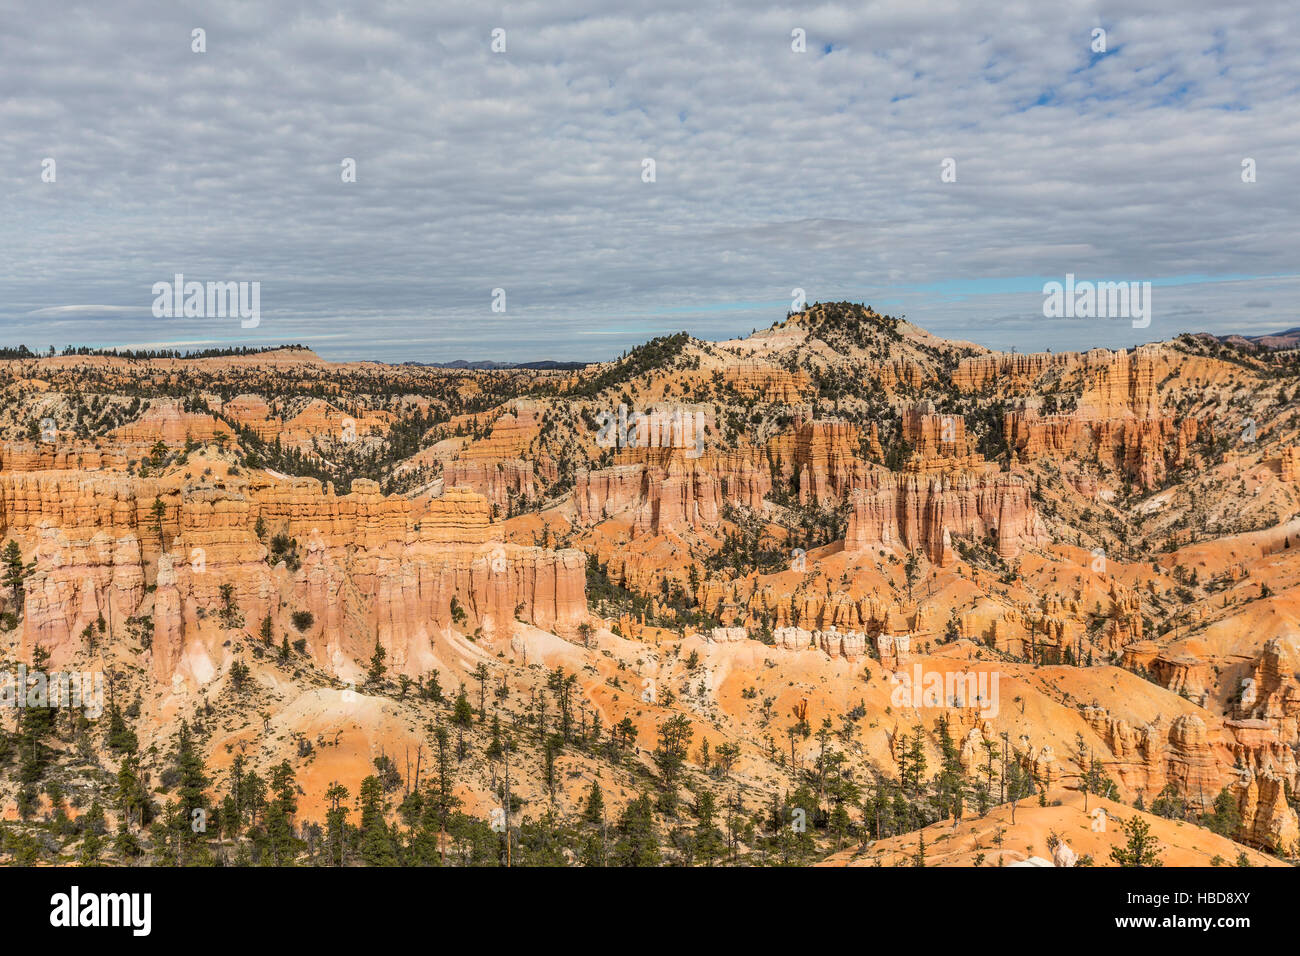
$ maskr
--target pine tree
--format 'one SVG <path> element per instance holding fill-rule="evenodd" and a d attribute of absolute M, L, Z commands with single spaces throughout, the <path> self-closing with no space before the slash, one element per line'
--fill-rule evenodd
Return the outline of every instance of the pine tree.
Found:
<path fill-rule="evenodd" d="M 1014 826 L 1018 800 L 1030 793 L 1032 784 L 1021 763 L 1022 755 L 1019 751 L 1015 751 L 1012 758 L 1005 762 L 1006 786 L 1006 793 L 1007 799 L 1011 804 L 1011 822 Z"/>
<path fill-rule="evenodd" d="M 924 740 L 922 728 L 918 724 L 907 746 L 907 757 L 906 770 L 903 776 L 903 784 L 912 796 L 919 796 L 927 765 L 927 760 L 924 750 Z"/>
<path fill-rule="evenodd" d="M 114 851 L 121 860 L 129 860 L 141 855 L 142 849 L 138 840 L 129 828 L 124 818 L 119 823 L 117 833 L 114 840 Z"/>
<path fill-rule="evenodd" d="M 106 829 L 106 822 L 104 813 L 98 799 L 94 799 L 83 821 L 84 831 L 79 861 L 80 865 L 86 866 L 98 864 L 103 845 L 103 835 Z"/>
<path fill-rule="evenodd" d="M 651 797 L 646 793 L 628 804 L 618 822 L 618 837 L 611 855 L 614 865 L 642 867 L 659 865 L 661 858 L 653 815 L 654 807 Z"/>
<path fill-rule="evenodd" d="M 133 818 L 137 819 L 140 826 L 145 825 L 145 799 L 142 795 L 142 787 L 138 774 L 138 759 L 133 753 L 127 752 L 120 762 L 117 777 L 116 802 L 122 817 L 122 825 L 128 829 Z"/>
<path fill-rule="evenodd" d="M 291 865 L 299 843 L 295 837 L 290 819 L 297 809 L 293 769 L 286 759 L 272 770 L 271 787 L 274 798 L 267 806 L 265 827 L 270 859 L 273 865 Z"/>
<path fill-rule="evenodd" d="M 34 564 L 24 564 L 20 547 L 16 541 L 11 539 L 7 544 L 2 556 L 4 571 L 3 584 L 9 588 L 13 595 L 13 604 L 17 615 L 21 616 L 23 607 L 23 582 Z"/>
<path fill-rule="evenodd" d="M 19 751 L 21 756 L 20 781 L 24 784 L 33 784 L 41 778 L 49 761 L 50 755 L 44 741 L 54 732 L 55 711 L 48 700 L 35 707 L 27 689 L 19 687 L 17 692 L 27 694 L 26 706 L 19 709 Z M 38 644 L 33 647 L 32 664 L 29 673 L 48 674 L 50 656 L 42 645 Z"/>
<path fill-rule="evenodd" d="M 479 721 L 483 722 L 486 716 L 485 705 L 485 693 L 486 683 L 490 676 L 485 663 L 480 661 L 476 667 L 472 675 L 479 683 Z"/>
<path fill-rule="evenodd" d="M 428 798 L 423 801 L 420 819 L 415 836 L 410 848 L 414 863 L 427 866 L 436 866 L 441 864 L 441 836 L 443 832 L 441 812 L 441 807 L 436 799 Z"/>
<path fill-rule="evenodd" d="M 498 761 L 503 757 L 503 751 L 501 733 L 500 719 L 498 715 L 494 714 L 491 726 L 491 735 L 489 745 L 485 752 L 485 756 L 493 762 Z"/>
<path fill-rule="evenodd" d="M 461 684 L 456 698 L 452 720 L 457 727 L 467 727 L 472 724 L 474 715 L 473 707 L 468 698 L 465 686 Z"/>
<path fill-rule="evenodd" d="M 378 686 L 383 682 L 387 669 L 385 662 L 387 653 L 376 637 L 374 648 L 367 672 L 367 684 Z"/>
<path fill-rule="evenodd" d="M 205 836 L 204 828 L 196 831 L 194 820 L 205 820 L 209 810 L 206 788 L 209 783 L 202 760 L 195 746 L 188 722 L 182 721 L 176 750 L 174 755 L 173 766 L 178 775 L 177 796 L 178 801 L 173 819 L 173 829 L 180 845 L 180 861 L 183 865 L 191 859 L 194 848 Z"/>
<path fill-rule="evenodd" d="M 258 827 L 266 801 L 266 782 L 254 771 L 249 771 L 244 777 L 240 793 L 241 810 L 246 816 L 250 827 Z"/>
<path fill-rule="evenodd" d="M 939 813 L 945 817 L 951 815 L 955 820 L 960 818 L 966 789 L 965 775 L 960 760 L 960 751 L 953 741 L 946 716 L 941 716 L 938 721 L 937 732 L 941 761 L 940 770 L 935 779 L 935 799 Z"/>
<path fill-rule="evenodd" d="M 439 704 L 443 702 L 443 691 L 439 679 L 439 671 L 435 668 L 424 681 L 423 686 L 423 695 L 429 700 Z"/>
<path fill-rule="evenodd" d="M 160 497 L 156 496 L 151 511 L 155 521 L 155 529 L 159 539 L 160 547 L 164 544 L 163 526 L 162 522 L 166 514 L 166 509 Z"/>
<path fill-rule="evenodd" d="M 660 771 L 665 786 L 671 788 L 679 775 L 687 757 L 689 744 L 694 732 L 689 719 L 684 714 L 677 714 L 670 718 L 659 728 L 659 745 L 653 754 L 653 758 Z"/>
<path fill-rule="evenodd" d="M 360 853 L 362 861 L 369 866 L 391 866 L 398 864 L 392 836 L 384 818 L 385 809 L 382 786 L 378 778 L 371 774 L 362 781 L 359 796 L 361 817 L 360 828 Z"/>
<path fill-rule="evenodd" d="M 1242 825 L 1242 817 L 1237 800 L 1228 787 L 1224 787 L 1215 799 L 1213 812 L 1202 817 L 1200 822 L 1212 831 L 1228 838 L 1235 838 Z"/>
<path fill-rule="evenodd" d="M 1076 732 L 1075 741 L 1076 761 L 1080 767 L 1079 786 L 1084 795 L 1084 812 L 1088 812 L 1088 798 L 1090 791 L 1087 769 L 1088 748 L 1081 732 Z"/>
<path fill-rule="evenodd" d="M 347 789 L 336 782 L 332 782 L 326 792 L 326 798 L 330 805 L 326 813 L 326 825 L 327 829 L 326 848 L 331 865 L 342 866 L 347 863 L 346 840 L 348 830 L 347 817 L 349 810 L 347 803 L 350 794 Z"/>
<path fill-rule="evenodd" d="M 602 792 L 597 782 L 593 780 L 589 790 L 586 803 L 583 812 L 583 821 L 590 826 L 601 826 L 604 821 L 604 802 Z"/>
<path fill-rule="evenodd" d="M 1113 800 L 1117 799 L 1119 794 L 1117 785 L 1104 770 L 1104 766 L 1098 757 L 1094 754 L 1090 754 L 1090 760 L 1085 778 L 1087 791 L 1105 798 Z"/>
<path fill-rule="evenodd" d="M 1121 823 L 1122 828 L 1127 837 L 1127 846 L 1111 848 L 1110 856 L 1120 867 L 1159 867 L 1163 865 L 1159 857 L 1160 845 L 1150 833 L 1150 826 L 1141 816 L 1135 815 L 1128 820 Z"/>
<path fill-rule="evenodd" d="M 713 862 L 721 856 L 724 849 L 723 835 L 716 825 L 717 802 L 712 792 L 705 788 L 697 797 L 693 811 L 698 821 L 694 833 L 694 853 L 707 866 L 712 866 Z"/>
<path fill-rule="evenodd" d="M 447 729 L 439 723 L 434 733 L 437 756 L 436 778 L 432 781 L 425 803 L 421 826 L 421 857 L 426 864 L 434 862 L 430 854 L 441 860 L 442 837 L 446 832 L 452 812 L 461 805 L 461 800 L 453 794 L 454 781 L 451 760 L 449 735 Z"/>

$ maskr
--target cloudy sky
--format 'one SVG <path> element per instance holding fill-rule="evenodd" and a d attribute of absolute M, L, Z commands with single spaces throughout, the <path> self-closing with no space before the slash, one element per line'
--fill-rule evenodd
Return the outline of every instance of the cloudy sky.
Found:
<path fill-rule="evenodd" d="M 953 0 L 797 5 L 660 0 L 614 5 L 578 0 L 499 4 L 382 0 L 330 3 L 0 2 L 0 344 L 187 347 L 303 342 L 330 358 L 397 360 L 606 358 L 655 335 L 680 330 L 720 339 L 783 319 L 797 287 L 812 300 L 860 300 L 945 335 L 1021 351 L 1129 345 L 1192 330 L 1261 332 L 1300 326 L 1300 8 L 1293 4 L 1078 3 Z M 1123 319 L 1044 319 L 1042 284 L 1065 278 L 1153 282 L 1153 322 L 1144 330 Z M 261 282 L 261 324 L 245 330 L 237 318 L 154 318 L 152 286 L 179 273 L 190 280 Z M 343 182 L 343 160 L 355 160 L 357 182 Z M 505 289 L 505 312 L 493 312 L 493 289 Z M 1243 182 L 1243 159 L 1253 159 L 1256 182 Z M 955 161 L 955 182 L 942 179 L 944 160 Z M 206 52 L 194 52 L 194 29 L 203 29 Z"/>

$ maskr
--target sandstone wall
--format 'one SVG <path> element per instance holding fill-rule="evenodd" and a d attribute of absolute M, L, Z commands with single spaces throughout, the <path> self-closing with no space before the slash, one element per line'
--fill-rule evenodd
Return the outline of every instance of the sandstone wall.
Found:
<path fill-rule="evenodd" d="M 871 486 L 855 493 L 845 543 L 846 551 L 855 552 L 871 548 L 923 549 L 933 562 L 944 564 L 953 560 L 952 540 L 955 535 L 980 539 L 993 534 L 1000 557 L 1013 558 L 1022 548 L 1046 543 L 1046 530 L 1033 505 L 1030 487 L 1020 477 L 1000 474 L 984 476 L 961 474 L 953 476 L 896 475 L 880 471 L 872 473 Z"/>
<path fill-rule="evenodd" d="M 419 675 L 431 662 L 430 636 L 455 624 L 465 628 L 508 626 L 515 616 L 542 628 L 569 635 L 585 618 L 585 555 L 577 551 L 552 551 L 498 542 L 492 526 L 488 500 L 459 488 L 427 502 L 381 496 L 374 481 L 355 481 L 353 494 L 339 496 L 313 479 L 224 478 L 219 484 L 163 488 L 155 480 L 73 472 L 0 472 L 0 538 L 15 538 L 35 566 L 25 585 L 23 652 L 39 643 L 53 651 L 56 663 L 82 644 L 84 628 L 103 618 L 112 636 L 126 637 L 131 616 L 153 619 L 152 669 L 160 680 L 177 674 L 203 682 L 223 667 L 230 627 L 256 634 L 262 619 L 270 613 L 275 636 L 306 637 L 309 652 L 321 666 L 338 670 L 369 658 L 378 637 L 395 671 Z M 296 540 L 299 569 L 269 565 L 267 542 L 277 534 Z M 314 621 L 301 635 L 291 626 L 292 613 L 310 610 Z M 236 623 L 224 611 L 223 585 L 231 587 Z M 152 510 L 155 499 L 165 503 L 161 534 Z M 262 540 L 253 532 L 260 517 L 266 531 Z M 453 598 L 466 617 L 454 621 Z"/>

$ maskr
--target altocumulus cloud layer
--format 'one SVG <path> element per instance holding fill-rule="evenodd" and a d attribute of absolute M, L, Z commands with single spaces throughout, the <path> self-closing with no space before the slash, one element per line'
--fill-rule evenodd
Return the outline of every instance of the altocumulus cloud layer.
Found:
<path fill-rule="evenodd" d="M 1131 344 L 1193 330 L 1260 332 L 1295 325 L 1300 255 L 1300 9 L 1288 4 L 1111 3 L 979 2 L 784 5 L 659 1 L 618 5 L 569 0 L 509 4 L 428 2 L 3 4 L 0 43 L 0 339 L 9 344 L 129 346 L 308 343 L 328 357 L 397 360 L 603 358 L 664 331 L 723 338 L 783 318 L 796 286 L 813 299 L 862 300 L 949 336 L 1024 349 Z M 1154 321 L 1141 331 L 1122 320 L 1043 319 L 1041 283 L 1065 277 L 1155 282 Z M 262 324 L 242 330 L 237 319 L 153 318 L 151 286 L 181 271 L 190 279 L 261 281 Z M 493 288 L 506 289 L 506 313 L 491 312 Z M 342 183 L 343 158 L 356 159 L 357 182 Z M 1254 159 L 1258 181 L 1243 184 L 1241 161 Z M 806 31 L 807 53 L 791 51 L 793 29 Z M 206 31 L 206 53 L 191 52 L 193 29 Z M 956 182 L 940 182 L 944 159 L 956 160 Z M 1106 53 L 1093 52 L 1093 28 L 1106 29 Z M 43 159 L 56 160 L 56 182 L 41 181 Z M 495 28 L 505 29 L 505 53 L 490 49 Z M 642 181 L 645 157 L 656 160 L 655 182 Z"/>

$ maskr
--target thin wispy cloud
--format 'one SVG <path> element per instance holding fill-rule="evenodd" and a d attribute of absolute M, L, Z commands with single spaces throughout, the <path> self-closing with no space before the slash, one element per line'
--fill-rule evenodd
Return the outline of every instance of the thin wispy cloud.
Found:
<path fill-rule="evenodd" d="M 138 307 L 126 306 L 94 305 L 87 305 L 73 305 L 57 306 L 33 310 L 26 315 L 36 317 L 43 316 L 56 317 L 69 317 L 139 313 L 145 311 Z"/>

